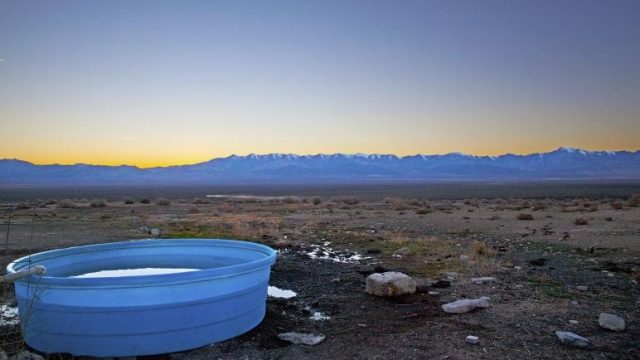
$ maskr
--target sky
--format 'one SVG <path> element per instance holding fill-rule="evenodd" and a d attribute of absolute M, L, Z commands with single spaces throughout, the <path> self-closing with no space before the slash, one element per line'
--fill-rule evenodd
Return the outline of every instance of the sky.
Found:
<path fill-rule="evenodd" d="M 399 155 L 463 152 L 478 155 L 548 151 L 563 145 L 593 150 L 640 149 L 640 1 L 541 0 L 343 1 L 212 1 L 63 1 L 1 0 L 0 5 L 0 158 L 17 158 L 37 163 L 133 164 L 141 167 L 193 163 L 233 154 L 266 153 L 391 153 Z"/>

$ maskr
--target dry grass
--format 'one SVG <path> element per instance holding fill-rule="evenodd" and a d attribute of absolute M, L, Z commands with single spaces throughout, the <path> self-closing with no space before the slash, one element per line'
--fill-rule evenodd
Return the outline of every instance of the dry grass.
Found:
<path fill-rule="evenodd" d="M 628 202 L 628 206 L 631 207 L 640 207 L 640 194 L 634 194 L 629 198 Z"/>

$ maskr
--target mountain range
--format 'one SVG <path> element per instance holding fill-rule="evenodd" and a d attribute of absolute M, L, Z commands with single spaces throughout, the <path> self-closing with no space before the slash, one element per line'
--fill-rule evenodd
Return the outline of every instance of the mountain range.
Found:
<path fill-rule="evenodd" d="M 363 182 L 489 180 L 593 179 L 640 179 L 640 151 L 589 151 L 566 147 L 562 147 L 550 152 L 524 155 L 506 154 L 498 156 L 478 156 L 455 153 L 440 155 L 417 155 L 400 157 L 386 154 L 323 154 L 311 155 L 275 154 L 238 156 L 234 155 L 195 164 L 148 168 L 141 168 L 126 165 L 110 166 L 81 164 L 69 165 L 39 165 L 16 159 L 0 159 L 0 185 L 7 186 L 115 185 L 172 184 L 303 183 L 352 183 Z"/>

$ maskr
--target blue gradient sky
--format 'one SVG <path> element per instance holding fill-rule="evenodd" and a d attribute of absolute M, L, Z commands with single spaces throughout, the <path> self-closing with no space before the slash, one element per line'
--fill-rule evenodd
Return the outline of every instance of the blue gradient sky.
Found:
<path fill-rule="evenodd" d="M 1 1 L 0 10 L 0 157 L 15 157 L 39 163 L 125 163 L 146 166 L 196 162 L 231 154 L 280 152 L 307 153 L 353 152 L 409 154 L 460 151 L 476 154 L 522 153 L 545 151 L 563 145 L 595 149 L 636 149 L 640 147 L 640 1 L 161 1 Z"/>

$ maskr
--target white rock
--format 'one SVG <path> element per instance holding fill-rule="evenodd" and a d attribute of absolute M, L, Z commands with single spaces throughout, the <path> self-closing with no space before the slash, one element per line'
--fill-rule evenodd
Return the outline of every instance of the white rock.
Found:
<path fill-rule="evenodd" d="M 579 321 L 575 320 L 569 320 L 569 324 L 574 325 L 580 324 L 579 323 Z"/>
<path fill-rule="evenodd" d="M 160 236 L 161 231 L 159 230 L 161 229 L 153 228 L 151 230 L 150 228 L 150 232 L 149 230 L 150 235 L 155 236 Z"/>
<path fill-rule="evenodd" d="M 472 344 L 478 344 L 480 341 L 479 337 L 470 335 L 465 338 L 465 342 Z"/>
<path fill-rule="evenodd" d="M 599 323 L 600 327 L 613 331 L 620 332 L 624 331 L 626 327 L 624 319 L 618 316 L 612 314 L 604 313 L 599 314 Z"/>
<path fill-rule="evenodd" d="M 589 340 L 583 337 L 571 332 L 561 331 L 556 331 L 555 333 L 561 343 L 571 346 L 576 347 L 583 348 L 587 347 L 591 344 Z"/>
<path fill-rule="evenodd" d="M 407 275 L 399 272 L 387 272 L 383 273 L 375 273 L 368 276 L 366 280 L 366 285 L 365 292 L 378 296 L 394 296 L 408 294 L 412 294 L 416 292 L 416 281 Z"/>
<path fill-rule="evenodd" d="M 310 346 L 318 344 L 325 339 L 325 335 L 318 335 L 305 333 L 292 332 L 282 333 L 277 336 L 284 341 L 288 341 L 295 344 L 299 344 L 310 345 Z"/>
<path fill-rule="evenodd" d="M 481 284 L 485 284 L 493 282 L 497 280 L 493 277 L 482 277 L 478 278 L 473 278 L 471 279 L 472 283 L 480 285 Z"/>
<path fill-rule="evenodd" d="M 460 255 L 460 261 L 466 263 L 470 261 L 470 257 L 467 255 Z"/>
<path fill-rule="evenodd" d="M 488 308 L 489 306 L 488 297 L 483 297 L 478 299 L 463 299 L 442 305 L 442 309 L 447 313 L 452 313 L 457 314 L 464 313 L 468 312 L 477 308 Z"/>
<path fill-rule="evenodd" d="M 440 294 L 439 292 L 435 291 L 428 291 L 428 295 L 436 296 Z"/>
<path fill-rule="evenodd" d="M 576 286 L 577 290 L 582 291 L 583 291 L 583 292 L 588 290 L 588 287 L 586 286 L 577 286 L 577 288 Z"/>

